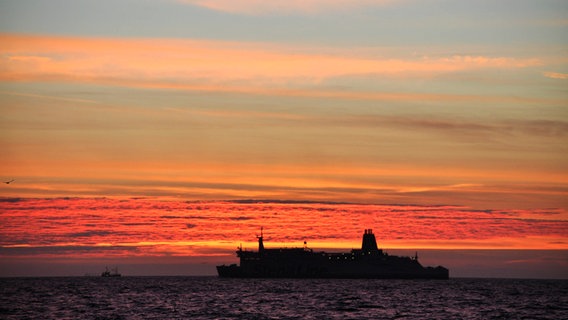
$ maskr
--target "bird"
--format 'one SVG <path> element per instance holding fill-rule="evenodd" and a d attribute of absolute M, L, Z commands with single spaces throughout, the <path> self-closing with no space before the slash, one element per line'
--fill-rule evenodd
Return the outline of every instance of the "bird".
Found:
<path fill-rule="evenodd" d="M 6 184 L 9 184 L 15 181 L 15 179 L 11 179 L 13 180 L 3 182 Z"/>

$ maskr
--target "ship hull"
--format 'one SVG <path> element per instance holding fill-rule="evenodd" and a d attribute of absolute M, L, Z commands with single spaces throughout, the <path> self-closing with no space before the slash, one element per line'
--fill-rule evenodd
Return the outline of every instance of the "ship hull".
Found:
<path fill-rule="evenodd" d="M 224 278 L 287 278 L 310 279 L 436 279 L 445 280 L 449 279 L 449 275 L 447 269 L 443 270 L 436 270 L 435 272 L 415 273 L 367 273 L 363 274 L 357 273 L 318 273 L 314 274 L 300 273 L 244 273 L 237 269 L 241 268 L 236 266 L 236 269 L 231 269 L 224 265 L 217 267 L 219 277 Z"/>
<path fill-rule="evenodd" d="M 240 267 L 235 264 L 217 266 L 218 276 L 226 278 L 332 278 L 363 279 L 449 279 L 449 270 L 443 267 L 423 267 L 416 261 L 409 258 L 391 257 L 387 259 L 378 256 L 376 259 L 362 258 L 346 261 L 335 261 L 327 259 L 306 259 L 256 259 L 252 261 L 242 260 Z"/>

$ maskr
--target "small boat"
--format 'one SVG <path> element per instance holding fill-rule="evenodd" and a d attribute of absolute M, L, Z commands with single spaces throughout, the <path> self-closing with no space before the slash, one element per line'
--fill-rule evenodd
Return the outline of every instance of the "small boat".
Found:
<path fill-rule="evenodd" d="M 110 269 L 107 267 L 104 269 L 106 270 L 101 273 L 101 277 L 121 277 L 121 275 L 118 271 L 118 268 L 116 267 L 112 269 Z"/>

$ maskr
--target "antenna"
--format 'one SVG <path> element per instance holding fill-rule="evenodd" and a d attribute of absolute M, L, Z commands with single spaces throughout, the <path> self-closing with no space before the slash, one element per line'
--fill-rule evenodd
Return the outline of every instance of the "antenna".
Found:
<path fill-rule="evenodd" d="M 261 227 L 261 235 L 256 237 L 258 238 L 259 249 L 259 253 L 263 251 L 264 251 L 263 236 L 263 227 Z"/>

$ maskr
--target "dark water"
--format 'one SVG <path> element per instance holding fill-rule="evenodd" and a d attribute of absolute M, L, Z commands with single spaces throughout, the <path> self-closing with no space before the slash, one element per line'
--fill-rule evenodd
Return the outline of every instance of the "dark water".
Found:
<path fill-rule="evenodd" d="M 377 280 L 314 280 L 222 279 L 214 277 L 129 277 L 115 278 L 76 277 L 72 278 L 0 278 L 0 318 L 5 319 L 568 319 L 568 280 L 451 279 L 447 281 Z"/>

